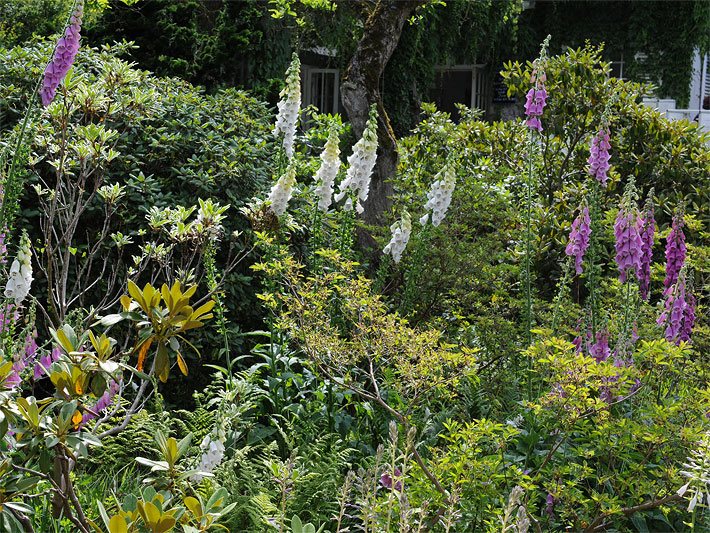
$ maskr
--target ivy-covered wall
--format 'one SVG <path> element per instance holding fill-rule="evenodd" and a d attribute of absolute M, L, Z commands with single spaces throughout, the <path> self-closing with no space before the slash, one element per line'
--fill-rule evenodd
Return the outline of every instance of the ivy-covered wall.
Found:
<path fill-rule="evenodd" d="M 522 12 L 519 23 L 519 51 L 528 58 L 535 55 L 542 39 L 548 34 L 552 34 L 551 51 L 558 54 L 566 47 L 580 48 L 587 40 L 593 44 L 605 43 L 605 59 L 612 61 L 624 60 L 624 77 L 637 81 L 650 81 L 658 85 L 657 96 L 675 98 L 679 107 L 688 106 L 693 52 L 697 46 L 706 51 L 710 46 L 710 3 L 705 0 L 675 1 L 569 1 L 565 0 L 543 1 L 537 0 L 533 8 Z"/>

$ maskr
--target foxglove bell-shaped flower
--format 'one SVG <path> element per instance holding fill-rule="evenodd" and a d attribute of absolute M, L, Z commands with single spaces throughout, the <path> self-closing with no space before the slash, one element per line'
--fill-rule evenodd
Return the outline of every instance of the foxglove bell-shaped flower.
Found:
<path fill-rule="evenodd" d="M 427 200 L 424 209 L 431 212 L 426 214 L 420 219 L 422 225 L 426 224 L 430 215 L 432 225 L 438 227 L 445 217 L 451 201 L 456 182 L 456 175 L 452 162 L 447 162 L 442 170 L 435 176 L 435 180 L 427 194 Z"/>
<path fill-rule="evenodd" d="M 276 136 L 280 134 L 284 134 L 283 143 L 284 151 L 289 159 L 293 157 L 294 151 L 294 142 L 299 115 L 301 102 L 300 69 L 300 60 L 295 52 L 291 63 L 286 73 L 286 82 L 284 87 L 280 92 L 280 100 L 277 105 L 278 109 L 275 126 L 272 133 Z"/>
<path fill-rule="evenodd" d="M 610 357 L 609 338 L 609 334 L 608 329 L 604 328 L 597 331 L 595 341 L 589 348 L 589 354 L 598 362 L 606 361 Z"/>
<path fill-rule="evenodd" d="M 654 215 L 653 193 L 653 189 L 651 189 L 642 215 L 639 221 L 639 225 L 641 229 L 641 236 L 642 244 L 640 268 L 637 274 L 640 285 L 640 295 L 643 300 L 648 300 L 650 284 L 650 268 L 652 260 L 654 237 L 656 227 Z"/>
<path fill-rule="evenodd" d="M 334 200 L 338 203 L 350 191 L 357 194 L 355 209 L 359 213 L 363 213 L 364 209 L 363 203 L 367 200 L 372 173 L 376 162 L 378 142 L 377 133 L 377 114 L 376 107 L 374 104 L 370 110 L 369 118 L 362 136 L 353 148 L 353 152 L 348 158 L 349 167 L 343 180 L 339 185 L 339 191 Z M 353 209 L 352 200 L 345 203 L 345 210 Z"/>
<path fill-rule="evenodd" d="M 666 276 L 664 280 L 664 287 L 667 289 L 676 283 L 680 271 L 685 263 L 686 255 L 686 249 L 685 236 L 683 230 L 684 220 L 682 214 L 678 214 L 673 218 L 671 230 L 667 238 L 665 254 L 666 258 Z"/>
<path fill-rule="evenodd" d="M 293 193 L 294 188 L 296 184 L 296 172 L 294 164 L 290 164 L 285 172 L 272 187 L 269 197 L 270 205 L 271 210 L 278 216 L 283 215 L 288 207 L 288 203 Z"/>
<path fill-rule="evenodd" d="M 325 213 L 331 205 L 333 192 L 333 183 L 339 171 L 341 165 L 338 133 L 335 128 L 331 128 L 328 139 L 321 155 L 321 164 L 315 176 L 316 186 L 315 193 L 318 198 L 318 208 Z"/>
<path fill-rule="evenodd" d="M 61 350 L 56 346 L 51 352 L 39 358 L 39 361 L 36 362 L 33 369 L 33 374 L 35 381 L 40 379 L 46 374 L 47 374 L 52 363 L 57 361 L 61 354 Z"/>
<path fill-rule="evenodd" d="M 394 223 L 390 228 L 392 233 L 392 237 L 390 241 L 383 250 L 383 254 L 391 254 L 392 257 L 395 263 L 399 263 L 406 247 L 411 234 L 412 227 L 411 220 L 409 213 L 405 210 L 402 215 L 401 220 Z"/>
<path fill-rule="evenodd" d="M 611 149 L 609 131 L 605 128 L 601 128 L 597 134 L 592 139 L 590 149 L 590 155 L 588 159 L 589 169 L 589 173 L 593 176 L 605 187 L 608 180 L 608 173 L 610 166 L 609 162 L 610 158 L 609 149 Z"/>
<path fill-rule="evenodd" d="M 686 277 L 686 268 L 682 268 L 678 275 L 676 283 L 665 292 L 665 296 L 664 309 L 657 321 L 658 325 L 665 326 L 664 335 L 667 341 L 677 344 L 682 341 L 689 342 L 695 319 L 695 299 L 693 295 L 687 292 Z"/>
<path fill-rule="evenodd" d="M 572 226 L 569 237 L 569 242 L 565 250 L 566 255 L 575 258 L 575 270 L 578 275 L 583 273 L 582 262 L 590 241 L 591 230 L 590 225 L 591 223 L 588 206 L 585 205 L 580 211 Z"/>
<path fill-rule="evenodd" d="M 120 388 L 119 384 L 115 381 L 111 380 L 103 394 L 98 399 L 94 405 L 88 410 L 83 413 L 81 425 L 82 426 L 95 419 L 111 405 L 113 404 L 114 398 Z"/>
<path fill-rule="evenodd" d="M 225 450 L 225 446 L 223 442 L 220 438 L 215 438 L 211 435 L 207 435 L 203 440 L 200 446 L 202 453 L 199 464 L 197 468 L 202 472 L 210 473 L 223 461 Z M 196 473 L 191 476 L 191 481 L 198 483 L 203 479 L 204 475 L 200 473 Z"/>
<path fill-rule="evenodd" d="M 5 290 L 5 297 L 15 299 L 15 304 L 19 306 L 29 293 L 30 287 L 33 280 L 32 273 L 30 242 L 26 232 L 25 231 L 22 236 L 18 253 L 11 266 L 8 281 Z"/>
<path fill-rule="evenodd" d="M 535 87 L 531 88 L 526 95 L 525 112 L 527 117 L 526 124 L 530 129 L 534 129 L 540 132 L 543 130 L 540 118 L 542 116 L 544 107 L 546 106 L 547 92 L 544 86 L 544 79 L 538 78 L 535 82 Z"/>
<path fill-rule="evenodd" d="M 625 192 L 621 207 L 617 216 L 614 228 L 615 237 L 616 261 L 620 275 L 619 278 L 622 283 L 626 281 L 629 271 L 639 272 L 641 268 L 641 257 L 643 245 L 638 222 L 638 210 L 635 204 L 636 193 L 634 183 L 630 180 Z"/>
<path fill-rule="evenodd" d="M 67 27 L 64 34 L 57 42 L 52 59 L 45 69 L 44 78 L 40 92 L 42 103 L 45 107 L 49 105 L 55 97 L 57 89 L 72 66 L 79 48 L 80 42 L 80 33 L 83 14 L 84 0 L 78 0 L 74 11 L 71 16 L 69 25 Z"/>

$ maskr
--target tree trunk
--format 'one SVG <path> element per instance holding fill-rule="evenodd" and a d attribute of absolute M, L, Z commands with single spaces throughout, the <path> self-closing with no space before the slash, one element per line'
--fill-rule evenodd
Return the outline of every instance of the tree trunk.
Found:
<path fill-rule="evenodd" d="M 379 88 L 381 76 L 399 41 L 404 24 L 409 18 L 416 7 L 424 3 L 424 0 L 378 0 L 364 24 L 363 33 L 356 50 L 349 63 L 341 89 L 342 102 L 352 126 L 354 134 L 358 137 L 362 135 L 367 120 L 370 105 L 376 102 L 379 114 L 378 135 L 378 158 L 372 178 L 368 199 L 364 206 L 363 220 L 369 224 L 383 224 L 383 213 L 389 208 L 392 185 L 386 181 L 394 176 L 397 166 L 396 139 L 383 104 Z"/>

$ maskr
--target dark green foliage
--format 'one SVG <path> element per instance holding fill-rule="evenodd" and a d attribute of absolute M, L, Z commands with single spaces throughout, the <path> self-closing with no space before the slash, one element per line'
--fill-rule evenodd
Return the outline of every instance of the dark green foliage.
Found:
<path fill-rule="evenodd" d="M 132 209 L 119 208 L 111 229 L 132 238 L 135 244 L 126 246 L 124 260 L 130 261 L 130 255 L 140 255 L 138 242 L 155 238 L 155 234 L 144 235 L 146 225 L 145 216 L 149 209 L 194 205 L 199 197 L 209 197 L 232 207 L 225 223 L 225 245 L 217 255 L 218 265 L 223 265 L 228 255 L 240 252 L 245 243 L 231 234 L 246 227 L 245 221 L 236 215 L 238 208 L 265 188 L 271 179 L 273 161 L 264 155 L 272 150 L 269 112 L 263 104 L 242 92 L 230 89 L 207 95 L 204 91 L 176 78 L 158 78 L 120 59 L 131 46 L 123 44 L 100 49 L 81 48 L 69 85 L 72 92 L 56 97 L 70 109 L 70 130 L 92 123 L 119 133 L 111 147 L 117 156 L 93 163 L 101 169 L 101 183 L 126 185 L 126 195 L 121 204 Z M 0 72 L 0 109 L 6 120 L 2 127 L 6 134 L 18 123 L 50 51 L 48 42 L 25 48 L 1 49 L 2 65 Z M 47 158 L 53 139 L 61 137 L 62 122 L 58 114 L 35 111 L 29 129 L 35 140 L 31 146 L 34 170 L 23 187 L 22 213 L 25 223 L 37 227 L 36 194 L 31 185 L 39 183 L 52 188 L 55 177 Z M 255 309 L 249 270 L 239 269 L 229 273 L 225 279 L 227 312 L 234 349 L 240 347 L 236 334 L 242 329 L 259 325 L 259 311 Z M 87 229 L 100 227 L 104 216 L 102 204 L 95 199 L 88 207 L 73 244 L 81 251 L 86 248 Z M 196 338 L 197 345 L 206 348 L 221 344 L 220 340 L 204 342 Z M 175 391 L 170 400 L 185 396 L 184 391 Z M 198 372 L 193 387 L 202 387 Z M 127 264 L 116 261 L 116 268 L 127 268 Z M 115 253 L 108 247 L 105 253 Z"/>
<path fill-rule="evenodd" d="M 658 96 L 675 98 L 680 108 L 688 105 L 693 52 L 697 46 L 706 52 L 710 47 L 710 4 L 703 0 L 684 1 L 680 2 L 666 1 L 637 2 L 630 0 L 601 2 L 560 0 L 536 2 L 534 8 L 523 12 L 520 21 L 521 52 L 528 57 L 534 56 L 541 41 L 550 33 L 553 37 L 551 46 L 553 53 L 563 52 L 565 47 L 575 48 L 583 46 L 588 40 L 594 45 L 605 43 L 605 59 L 609 61 L 624 61 L 624 77 L 637 81 L 661 82 Z M 689 106 L 698 108 L 696 103 Z"/>
<path fill-rule="evenodd" d="M 177 2 L 170 0 L 153 0 L 126 7 L 116 0 L 96 25 L 90 29 L 89 35 L 93 42 L 125 39 L 136 42 L 140 47 L 132 55 L 142 66 L 161 75 L 176 76 L 210 87 L 242 85 L 251 86 L 257 85 L 264 86 L 269 94 L 270 80 L 280 78 L 290 57 L 290 33 L 284 21 L 272 19 L 265 2 L 254 0 L 225 1 L 184 0 Z"/>

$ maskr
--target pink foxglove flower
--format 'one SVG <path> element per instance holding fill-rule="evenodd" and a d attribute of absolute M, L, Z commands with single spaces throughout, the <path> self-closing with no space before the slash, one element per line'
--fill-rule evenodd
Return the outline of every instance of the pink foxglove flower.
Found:
<path fill-rule="evenodd" d="M 593 176 L 604 186 L 606 186 L 608 178 L 607 174 L 610 167 L 609 162 L 610 158 L 609 149 L 611 149 L 609 132 L 603 127 L 592 139 L 590 149 L 590 155 L 588 159 L 589 169 L 589 173 Z"/>
<path fill-rule="evenodd" d="M 673 218 L 671 230 L 667 238 L 666 249 L 665 253 L 666 259 L 666 275 L 663 286 L 667 289 L 676 283 L 679 274 L 685 262 L 686 256 L 686 251 L 685 236 L 683 230 L 684 221 L 682 215 L 677 215 Z"/>
<path fill-rule="evenodd" d="M 696 317 L 695 308 L 696 310 L 696 299 L 693 293 L 687 293 L 686 298 L 685 313 L 682 327 L 679 334 L 679 339 L 685 342 L 689 342 L 691 337 L 692 329 L 695 323 Z"/>
<path fill-rule="evenodd" d="M 98 399 L 94 405 L 84 412 L 81 424 L 82 426 L 96 418 L 110 406 L 113 404 L 114 398 L 120 389 L 119 384 L 115 381 L 111 380 L 103 394 Z"/>
<path fill-rule="evenodd" d="M 387 472 L 383 473 L 380 478 L 380 484 L 384 487 L 388 489 L 393 489 L 401 493 L 403 487 L 402 480 L 401 482 L 402 473 L 399 468 L 395 467 L 394 472 L 393 471 L 394 476 Z"/>
<path fill-rule="evenodd" d="M 605 328 L 597 331 L 595 341 L 589 348 L 589 354 L 598 362 L 606 361 L 610 357 L 609 338 L 609 331 Z"/>
<path fill-rule="evenodd" d="M 614 228 L 615 237 L 616 261 L 619 272 L 619 279 L 622 283 L 626 281 L 628 275 L 631 271 L 639 272 L 641 268 L 641 258 L 643 245 L 638 222 L 638 210 L 635 204 L 635 189 L 633 181 L 629 181 L 620 209 L 617 216 Z"/>
<path fill-rule="evenodd" d="M 569 242 L 565 250 L 566 255 L 575 258 L 575 268 L 578 275 L 583 272 L 582 263 L 584 256 L 589 245 L 591 232 L 590 225 L 591 224 L 588 207 L 585 205 L 580 211 L 572 226 L 569 237 Z"/>
<path fill-rule="evenodd" d="M 52 59 L 45 69 L 44 78 L 40 92 L 42 103 L 45 107 L 49 105 L 55 97 L 57 89 L 72 66 L 79 48 L 80 40 L 80 34 L 84 4 L 83 0 L 78 0 L 75 10 L 72 14 L 70 20 L 70 24 L 66 28 L 64 36 L 60 38 L 56 45 Z"/>
<path fill-rule="evenodd" d="M 686 279 L 686 270 L 684 267 L 678 275 L 677 282 L 664 293 L 666 298 L 663 311 L 657 321 L 660 326 L 665 326 L 664 335 L 667 340 L 679 345 L 681 341 L 689 342 L 695 319 L 695 299 L 692 294 L 687 294 Z"/>
<path fill-rule="evenodd" d="M 33 371 L 34 379 L 37 380 L 41 379 L 43 376 L 49 373 L 49 369 L 52 363 L 57 361 L 61 354 L 61 350 L 56 346 L 50 353 L 40 357 L 38 362 L 35 363 Z"/>
<path fill-rule="evenodd" d="M 526 95 L 525 112 L 527 117 L 526 124 L 530 129 L 534 129 L 540 132 L 543 130 L 540 118 L 543 114 L 543 110 L 546 105 L 547 93 L 542 81 L 538 80 L 535 87 L 530 89 Z"/>
<path fill-rule="evenodd" d="M 654 237 L 656 227 L 654 215 L 653 194 L 653 189 L 649 194 L 644 211 L 639 221 L 641 233 L 642 246 L 640 268 L 636 273 L 640 283 L 640 295 L 643 300 L 648 300 L 649 296 L 650 280 L 650 268 L 652 260 Z"/>

